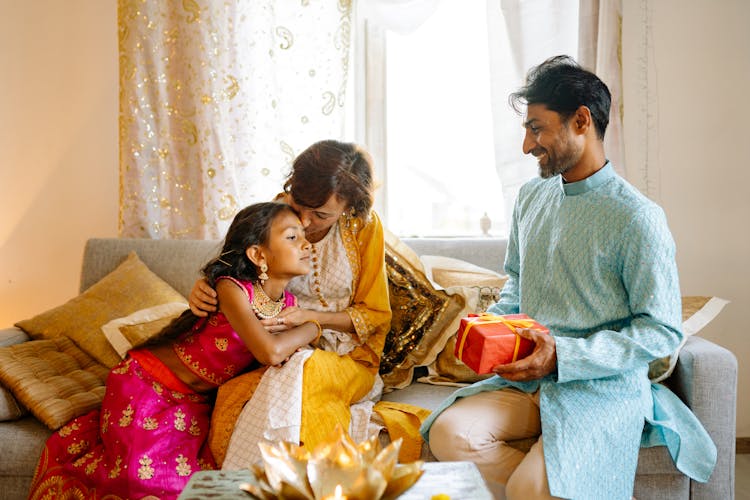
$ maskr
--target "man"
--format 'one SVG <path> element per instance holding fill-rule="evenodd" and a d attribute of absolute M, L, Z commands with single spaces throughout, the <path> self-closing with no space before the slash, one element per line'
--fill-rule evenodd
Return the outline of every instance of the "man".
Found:
<path fill-rule="evenodd" d="M 531 356 L 493 369 L 497 376 L 457 391 L 423 424 L 422 431 L 437 459 L 475 461 L 494 493 L 512 498 L 631 499 L 640 443 L 664 443 L 666 434 L 678 469 L 697 480 L 706 481 L 715 466 L 716 449 L 703 427 L 678 398 L 662 386 L 651 385 L 647 374 L 650 361 L 673 353 L 681 341 L 681 300 L 675 257 L 675 248 L 663 211 L 617 175 L 605 155 L 603 143 L 612 98 L 603 81 L 565 55 L 546 60 L 528 73 L 526 85 L 509 98 L 517 113 L 525 106 L 523 151 L 538 158 L 540 177 L 521 187 L 514 211 L 505 264 L 508 280 L 497 303 L 487 311 L 496 314 L 525 313 L 550 329 L 549 336 L 530 329 L 519 333 L 537 344 Z M 540 436 L 527 454 L 508 446 L 505 441 Z M 654 417 L 669 415 L 668 424 Z"/>

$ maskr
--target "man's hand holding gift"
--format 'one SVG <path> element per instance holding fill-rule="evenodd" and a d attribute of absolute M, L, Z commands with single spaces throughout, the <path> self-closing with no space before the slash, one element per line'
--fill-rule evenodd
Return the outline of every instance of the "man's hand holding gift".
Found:
<path fill-rule="evenodd" d="M 542 331 L 530 328 L 519 328 L 515 330 L 518 335 L 531 341 L 535 346 L 531 354 L 519 360 L 506 364 L 500 364 L 493 367 L 492 371 L 498 375 L 508 380 L 517 382 L 524 381 L 528 381 L 540 379 L 556 370 L 556 350 L 554 337 Z"/>
<path fill-rule="evenodd" d="M 455 356 L 478 374 L 498 373 L 509 380 L 524 381 L 539 378 L 555 370 L 556 366 L 555 343 L 547 328 L 525 314 L 496 315 L 485 313 L 479 315 L 471 314 L 461 319 L 455 349 Z"/>

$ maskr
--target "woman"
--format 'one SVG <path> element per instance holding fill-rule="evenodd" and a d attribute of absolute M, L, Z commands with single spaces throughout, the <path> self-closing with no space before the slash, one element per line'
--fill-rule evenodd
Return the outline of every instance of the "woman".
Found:
<path fill-rule="evenodd" d="M 290 281 L 287 289 L 298 298 L 298 307 L 287 308 L 276 317 L 262 322 L 270 332 L 279 332 L 314 320 L 324 328 L 319 347 L 304 363 L 299 440 L 309 447 L 327 439 L 338 423 L 349 430 L 352 405 L 373 391 L 375 400 L 379 395 L 378 367 L 391 317 L 384 257 L 384 238 L 382 224 L 373 209 L 373 182 L 371 160 L 366 152 L 354 144 L 327 140 L 313 144 L 296 158 L 280 199 L 296 208 L 305 229 L 305 236 L 311 244 L 311 272 Z M 236 420 L 249 396 L 263 381 L 264 369 L 259 369 L 237 378 L 220 388 L 212 420 L 210 442 L 217 463 L 223 463 Z M 191 309 L 197 315 L 204 315 L 216 308 L 215 292 L 200 279 L 194 287 L 189 300 Z M 365 412 L 363 420 L 369 420 L 368 406 L 363 405 Z M 236 457 L 234 464 L 243 461 Z"/>

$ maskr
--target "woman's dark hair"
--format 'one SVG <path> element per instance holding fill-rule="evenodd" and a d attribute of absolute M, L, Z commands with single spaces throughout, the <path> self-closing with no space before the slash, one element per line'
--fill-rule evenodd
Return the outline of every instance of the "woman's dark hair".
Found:
<path fill-rule="evenodd" d="M 284 185 L 284 191 L 290 194 L 295 203 L 306 207 L 317 208 L 325 204 L 332 195 L 336 195 L 346 202 L 348 208 L 352 210 L 352 215 L 366 217 L 373 205 L 373 184 L 372 161 L 368 153 L 356 145 L 332 140 L 323 140 L 310 146 L 294 160 L 291 172 Z"/>
<path fill-rule="evenodd" d="M 287 211 L 297 214 L 293 208 L 285 203 L 277 202 L 263 202 L 248 206 L 236 214 L 226 234 L 220 254 L 211 260 L 202 268 L 201 272 L 211 287 L 215 289 L 217 277 L 229 276 L 242 281 L 256 281 L 258 277 L 258 272 L 255 265 L 246 255 L 246 249 L 254 245 L 264 245 L 268 243 L 272 222 L 281 213 Z M 191 329 L 200 318 L 188 309 L 169 324 L 154 338 L 149 341 L 147 345 L 160 343 L 167 338 L 174 338 Z"/>
<path fill-rule="evenodd" d="M 526 77 L 526 84 L 517 91 L 509 95 L 509 103 L 518 114 L 522 113 L 522 105 L 543 104 L 550 110 L 559 113 L 565 121 L 581 106 L 585 106 L 590 110 L 598 139 L 603 140 L 609 120 L 611 97 L 609 89 L 595 74 L 583 68 L 571 56 L 559 55 L 548 59 L 537 66 L 530 69 Z"/>

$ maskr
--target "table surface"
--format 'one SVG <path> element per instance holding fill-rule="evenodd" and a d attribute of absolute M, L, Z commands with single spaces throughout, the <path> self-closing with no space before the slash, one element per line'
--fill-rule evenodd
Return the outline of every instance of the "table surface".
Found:
<path fill-rule="evenodd" d="M 492 500 L 493 498 L 476 466 L 471 462 L 426 462 L 424 466 L 424 472 L 420 478 L 412 487 L 399 497 L 399 500 L 430 500 L 433 495 L 445 494 L 452 500 Z M 199 471 L 192 476 L 186 487 L 180 495 L 178 500 L 213 499 L 252 499 L 251 495 L 239 489 L 239 485 L 244 482 L 253 482 L 254 478 L 250 470 L 239 470 L 237 471 Z"/>

